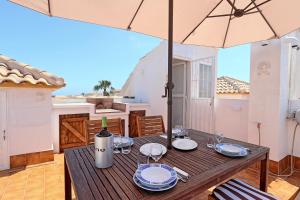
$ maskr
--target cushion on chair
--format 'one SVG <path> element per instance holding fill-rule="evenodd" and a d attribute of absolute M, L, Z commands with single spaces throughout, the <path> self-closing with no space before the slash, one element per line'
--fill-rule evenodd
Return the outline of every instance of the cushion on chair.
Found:
<path fill-rule="evenodd" d="M 212 195 L 216 200 L 277 200 L 279 199 L 270 194 L 259 190 L 244 182 L 238 179 L 232 179 L 228 181 L 215 188 Z"/>

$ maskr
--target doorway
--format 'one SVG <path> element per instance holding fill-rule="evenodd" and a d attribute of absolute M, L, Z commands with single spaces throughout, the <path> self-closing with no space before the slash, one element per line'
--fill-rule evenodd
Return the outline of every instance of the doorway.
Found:
<path fill-rule="evenodd" d="M 191 91 L 189 106 L 190 104 L 189 110 L 190 128 L 201 131 L 205 132 L 214 133 L 214 104 L 215 84 L 216 80 L 215 76 L 216 74 L 215 61 L 215 57 L 209 57 L 207 58 L 203 58 L 193 61 L 191 68 L 191 80 L 190 93 Z"/>
<path fill-rule="evenodd" d="M 185 127 L 186 125 L 186 97 L 187 99 L 186 90 L 186 62 L 181 62 L 173 64 L 173 83 L 174 81 L 173 99 L 172 97 L 173 102 L 172 113 L 173 113 L 172 122 L 173 126 L 180 125 Z"/>
<path fill-rule="evenodd" d="M 0 91 L 0 170 L 10 169 L 9 168 L 9 163 L 8 146 L 7 127 L 6 128 L 7 114 L 7 104 L 6 91 Z"/>

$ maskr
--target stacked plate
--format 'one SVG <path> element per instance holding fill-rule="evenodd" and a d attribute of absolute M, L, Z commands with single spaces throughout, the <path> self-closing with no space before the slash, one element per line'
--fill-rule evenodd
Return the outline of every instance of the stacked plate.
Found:
<path fill-rule="evenodd" d="M 242 146 L 237 144 L 224 143 L 220 143 L 216 145 L 215 149 L 217 152 L 222 154 L 226 156 L 233 157 L 243 157 L 248 155 L 248 149 Z"/>
<path fill-rule="evenodd" d="M 177 173 L 173 168 L 168 165 L 164 164 L 153 163 L 151 164 L 143 164 L 139 166 L 133 178 L 133 180 L 137 186 L 146 190 L 151 191 L 163 191 L 168 190 L 174 187 L 177 183 Z"/>

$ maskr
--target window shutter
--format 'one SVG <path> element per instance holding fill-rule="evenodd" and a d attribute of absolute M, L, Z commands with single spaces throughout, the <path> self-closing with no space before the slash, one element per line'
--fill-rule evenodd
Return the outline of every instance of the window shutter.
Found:
<path fill-rule="evenodd" d="M 192 66 L 192 80 L 191 87 L 192 85 L 191 94 L 192 98 L 211 98 L 212 94 L 213 78 L 213 71 L 212 73 L 213 67 L 213 58 L 205 58 L 207 59 L 202 59 L 194 62 Z"/>

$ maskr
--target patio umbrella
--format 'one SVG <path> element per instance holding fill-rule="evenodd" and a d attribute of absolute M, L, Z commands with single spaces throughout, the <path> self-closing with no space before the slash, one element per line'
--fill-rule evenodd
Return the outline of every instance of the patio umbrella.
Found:
<path fill-rule="evenodd" d="M 172 71 L 173 41 L 183 44 L 191 44 L 215 47 L 226 47 L 263 40 L 278 38 L 300 27 L 300 0 L 174 0 L 133 0 L 11 0 L 11 2 L 30 8 L 46 15 L 82 21 L 141 33 L 157 37 L 164 39 L 168 39 L 168 82 L 166 86 L 166 92 L 165 96 L 168 96 L 168 147 L 171 148 L 172 110 L 172 90 L 174 86 L 172 80 Z"/>

